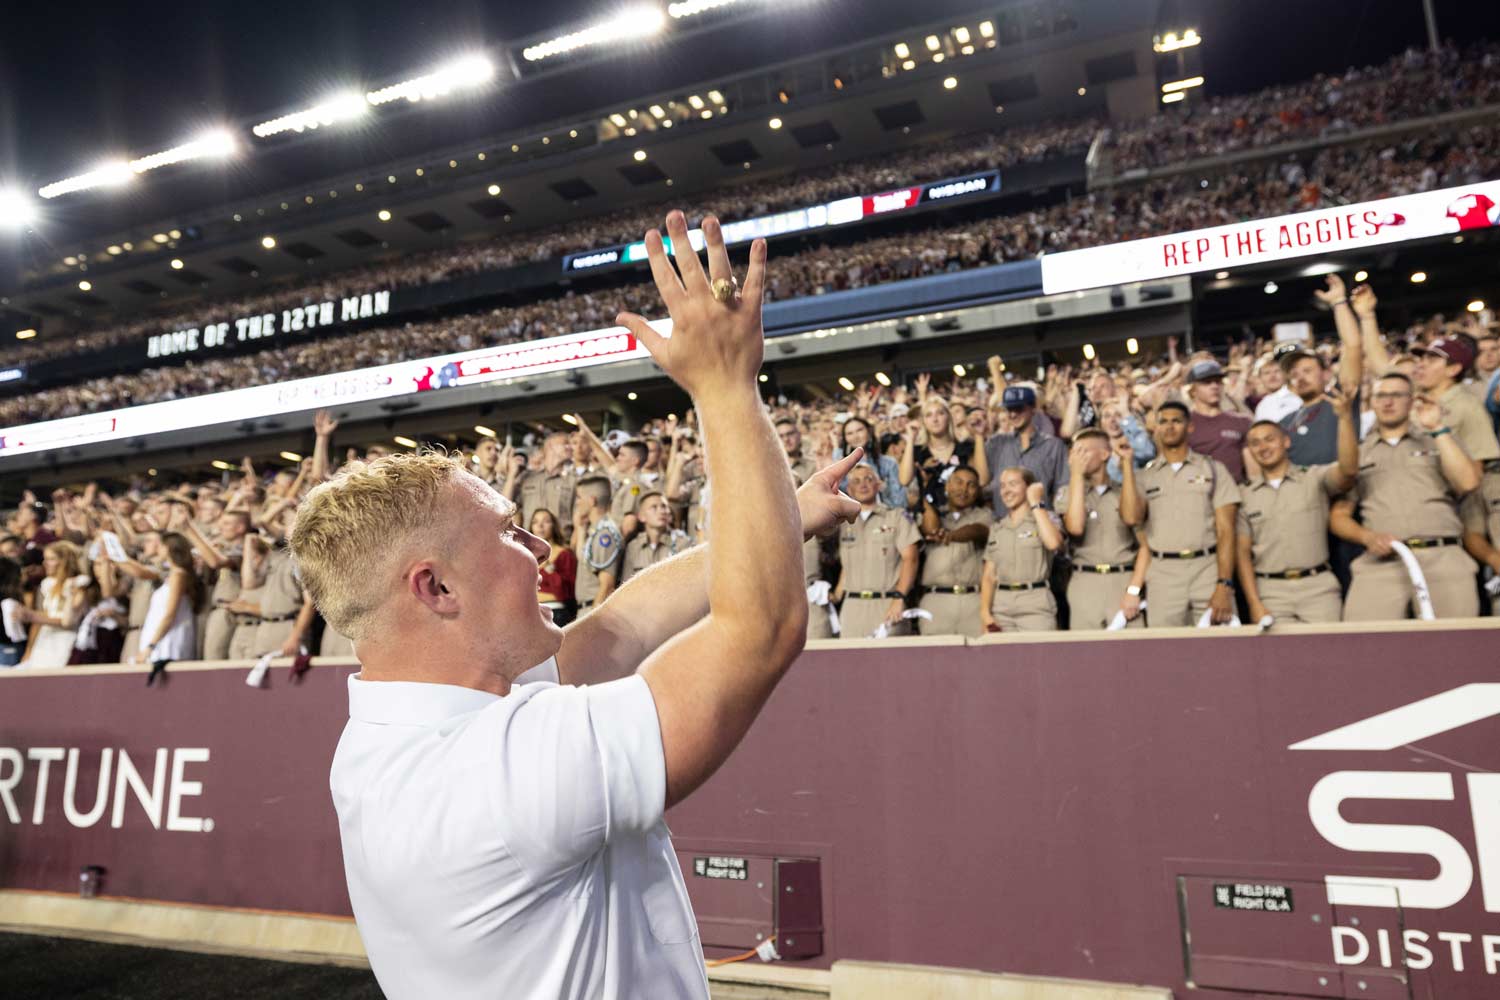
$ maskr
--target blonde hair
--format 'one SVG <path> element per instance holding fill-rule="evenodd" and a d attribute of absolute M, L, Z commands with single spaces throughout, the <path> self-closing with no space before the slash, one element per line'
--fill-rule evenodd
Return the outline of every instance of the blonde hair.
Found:
<path fill-rule="evenodd" d="M 299 506 L 290 544 L 304 584 L 324 618 L 340 634 L 356 642 L 368 636 L 375 613 L 389 595 L 397 558 L 432 534 L 444 520 L 434 514 L 461 467 L 451 456 L 434 450 L 420 453 L 387 455 L 370 462 L 352 462 L 330 480 L 314 488 Z"/>
<path fill-rule="evenodd" d="M 44 554 L 54 555 L 59 561 L 59 571 L 52 575 L 61 581 L 82 574 L 82 550 L 78 545 L 66 540 L 59 540 L 45 545 Z"/>

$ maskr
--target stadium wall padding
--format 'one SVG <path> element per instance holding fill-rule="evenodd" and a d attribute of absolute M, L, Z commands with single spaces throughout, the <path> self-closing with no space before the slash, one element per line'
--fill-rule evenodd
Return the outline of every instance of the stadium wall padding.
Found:
<path fill-rule="evenodd" d="M 1466 1000 L 1497 995 L 1500 930 L 1500 887 L 1500 689 L 1495 664 L 1496 621 L 1286 630 L 1289 635 L 1173 630 L 1100 640 L 1071 635 L 958 642 L 904 640 L 809 648 L 733 757 L 703 789 L 667 817 L 690 884 L 695 853 L 820 859 L 825 967 L 839 957 L 1157 985 L 1223 999 L 1245 993 L 1407 997 L 1398 966 L 1406 955 L 1415 997 Z M 124 667 L 0 674 L 0 887 L 75 892 L 81 865 L 102 865 L 106 895 L 323 914 L 349 913 L 327 768 L 346 715 L 347 663 L 319 663 L 297 684 L 279 667 L 264 690 L 245 687 L 245 666 L 175 665 L 155 688 Z M 1367 879 L 1331 903 L 1325 880 Z M 161 754 L 158 825 L 146 815 Z M 97 797 L 103 750 L 115 758 L 110 782 Z M 118 778 L 122 750 L 144 789 Z"/>

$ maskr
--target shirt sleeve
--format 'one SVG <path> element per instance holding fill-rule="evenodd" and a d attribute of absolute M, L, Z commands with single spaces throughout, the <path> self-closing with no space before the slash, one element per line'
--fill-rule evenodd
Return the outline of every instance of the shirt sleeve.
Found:
<path fill-rule="evenodd" d="M 574 687 L 533 684 L 484 710 L 474 724 L 482 728 L 490 759 L 489 787 L 498 830 L 510 852 L 533 879 L 541 880 L 581 864 L 614 838 L 644 832 L 660 822 L 665 808 L 665 760 L 655 702 L 643 677 L 636 675 L 603 684 Z"/>
<path fill-rule="evenodd" d="M 1232 474 L 1224 464 L 1216 460 L 1210 459 L 1214 467 L 1216 481 L 1214 487 L 1212 502 L 1215 510 L 1222 507 L 1241 502 L 1241 494 Z"/>
<path fill-rule="evenodd" d="M 921 534 L 911 517 L 904 516 L 899 519 L 900 523 L 897 529 L 897 547 L 904 550 L 908 545 L 921 542 Z"/>

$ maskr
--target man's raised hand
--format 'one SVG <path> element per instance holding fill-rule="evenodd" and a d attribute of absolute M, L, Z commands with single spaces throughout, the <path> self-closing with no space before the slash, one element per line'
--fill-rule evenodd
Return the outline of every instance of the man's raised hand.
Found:
<path fill-rule="evenodd" d="M 719 222 L 713 215 L 704 219 L 703 228 L 709 265 L 707 273 L 690 245 L 686 220 L 682 212 L 673 210 L 665 220 L 678 266 L 675 271 L 667 256 L 659 230 L 649 230 L 645 240 L 653 277 L 673 323 L 671 337 L 660 336 L 639 314 L 620 313 L 616 322 L 629 329 L 668 375 L 697 399 L 727 390 L 754 389 L 763 358 L 764 340 L 761 311 L 767 244 L 759 238 L 752 243 L 749 266 L 742 287 L 726 301 L 716 299 L 711 283 L 719 280 L 734 281 Z"/>
<path fill-rule="evenodd" d="M 840 484 L 864 454 L 863 448 L 854 448 L 850 454 L 812 475 L 797 491 L 797 501 L 804 537 L 825 536 L 837 529 L 840 524 L 853 523 L 861 511 L 861 505 L 840 490 Z"/>

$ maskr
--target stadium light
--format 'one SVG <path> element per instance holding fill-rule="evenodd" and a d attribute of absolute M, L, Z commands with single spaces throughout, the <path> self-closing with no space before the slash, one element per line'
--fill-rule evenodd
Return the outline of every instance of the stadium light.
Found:
<path fill-rule="evenodd" d="M 253 134 L 260 138 L 265 138 L 290 131 L 302 132 L 322 126 L 356 119 L 368 113 L 370 107 L 365 98 L 355 93 L 347 92 L 335 96 L 313 107 L 255 125 L 252 129 Z"/>
<path fill-rule="evenodd" d="M 928 35 L 925 39 L 925 44 L 928 50 L 932 52 L 936 52 L 940 49 L 941 45 L 939 38 L 935 35 Z"/>
<path fill-rule="evenodd" d="M 455 60 L 428 74 L 369 92 L 364 96 L 370 105 L 377 106 L 403 99 L 413 103 L 447 95 L 454 91 L 479 87 L 493 79 L 496 71 L 494 63 L 484 55 L 472 54 Z"/>
<path fill-rule="evenodd" d="M 1132 337 L 1127 339 L 1126 344 L 1127 352 L 1132 355 L 1138 354 L 1139 348 L 1138 340 Z"/>
<path fill-rule="evenodd" d="M 170 261 L 170 265 L 173 270 L 181 270 L 184 266 L 184 262 L 180 259 L 175 258 Z"/>
<path fill-rule="evenodd" d="M 204 158 L 224 159 L 234 154 L 238 146 L 235 136 L 226 129 L 216 129 L 205 133 L 192 141 L 176 147 L 130 161 L 130 169 L 137 174 L 175 163 Z"/>
<path fill-rule="evenodd" d="M 951 90 L 956 89 L 958 82 L 957 78 L 951 76 L 943 79 L 943 85 L 944 89 Z"/>
<path fill-rule="evenodd" d="M 1186 92 L 1174 92 L 1176 93 L 1164 94 L 1161 99 L 1162 104 L 1170 104 L 1180 102 L 1186 99 Z"/>
<path fill-rule="evenodd" d="M 35 338 L 37 335 L 37 331 L 33 328 L 28 328 L 26 329 L 18 330 L 15 334 L 16 339 L 25 340 Z"/>
<path fill-rule="evenodd" d="M 1202 40 L 1196 29 L 1188 28 L 1180 35 L 1174 32 L 1169 32 L 1153 39 L 1153 50 L 1158 53 L 1167 53 L 1199 45 Z"/>
<path fill-rule="evenodd" d="M 1354 276 L 1354 280 L 1358 283 L 1366 281 L 1368 279 L 1369 275 L 1368 271 L 1364 270 L 1359 270 Z"/>
<path fill-rule="evenodd" d="M 82 291 L 87 292 L 92 290 L 92 286 L 91 282 L 85 279 L 78 282 L 78 288 Z"/>
<path fill-rule="evenodd" d="M 1083 345 L 1082 352 L 1085 359 L 1091 361 L 1095 360 L 1096 356 L 1094 345 L 1087 343 Z"/>
<path fill-rule="evenodd" d="M 1427 273 L 1423 271 L 1416 271 L 1410 275 L 1410 281 L 1415 284 L 1424 283 L 1428 277 Z"/>
<path fill-rule="evenodd" d="M 953 34 L 956 41 L 961 44 L 967 44 L 971 41 L 971 36 L 968 28 L 964 26 L 959 26 L 953 29 Z"/>
<path fill-rule="evenodd" d="M 851 392 L 855 390 L 855 385 L 847 376 L 841 376 L 838 380 L 838 384 L 847 391 Z"/>
<path fill-rule="evenodd" d="M 9 227 L 20 228 L 32 223 L 36 216 L 35 206 L 31 199 L 18 190 L 0 189 L 0 227 Z"/>
<path fill-rule="evenodd" d="M 892 383 L 888 375 L 884 371 L 879 371 L 875 373 L 874 377 L 879 384 L 883 387 L 890 387 Z"/>
<path fill-rule="evenodd" d="M 981 36 L 987 39 L 992 38 L 995 32 L 993 22 L 987 20 L 979 23 L 979 32 Z"/>
<path fill-rule="evenodd" d="M 1280 287 L 1273 281 L 1267 281 L 1263 288 L 1264 294 L 1276 294 Z"/>
<path fill-rule="evenodd" d="M 641 162 L 647 160 L 647 154 L 645 150 L 641 149 L 636 149 L 633 154 L 633 159 L 637 162 Z"/>
<path fill-rule="evenodd" d="M 627 393 L 627 399 L 633 401 L 638 400 L 638 395 L 636 392 L 632 391 Z"/>
<path fill-rule="evenodd" d="M 276 241 L 274 237 L 268 235 L 262 238 L 261 243 L 262 247 L 267 250 L 274 249 L 276 245 Z"/>
<path fill-rule="evenodd" d="M 953 371 L 956 377 L 962 377 L 967 374 L 967 370 L 963 364 L 957 363 L 953 365 Z"/>
<path fill-rule="evenodd" d="M 418 447 L 418 442 L 408 437 L 399 435 L 393 438 L 394 443 L 413 449 Z"/>
<path fill-rule="evenodd" d="M 38 190 L 38 195 L 45 199 L 50 199 L 66 194 L 101 186 L 118 186 L 129 182 L 135 175 L 129 163 L 122 160 L 109 162 L 91 171 L 46 185 Z"/>
<path fill-rule="evenodd" d="M 302 460 L 302 455 L 288 451 L 282 451 L 279 456 L 289 462 L 300 463 Z"/>
<path fill-rule="evenodd" d="M 214 460 L 210 463 L 213 468 L 223 471 L 234 471 L 235 466 L 228 462 L 223 460 Z"/>
<path fill-rule="evenodd" d="M 1169 82 L 1162 85 L 1161 89 L 1163 94 L 1170 94 L 1202 86 L 1204 83 L 1204 77 L 1199 76 Z"/>
<path fill-rule="evenodd" d="M 497 433 L 492 429 L 486 426 L 480 425 L 476 425 L 474 429 L 476 433 L 482 436 L 492 438 L 497 438 Z"/>
<path fill-rule="evenodd" d="M 565 413 L 560 417 L 564 422 L 574 426 L 578 426 L 578 420 L 574 415 Z"/>
<path fill-rule="evenodd" d="M 705 105 L 703 98 L 696 94 L 693 94 L 688 96 L 688 102 L 694 110 L 702 110 Z"/>
<path fill-rule="evenodd" d="M 496 184 L 490 184 L 487 188 L 487 193 L 491 196 L 499 196 L 502 190 L 500 185 Z"/>
<path fill-rule="evenodd" d="M 1225 280 L 1230 276 L 1230 272 L 1226 270 L 1222 270 L 1215 273 L 1216 280 Z"/>
<path fill-rule="evenodd" d="M 695 16 L 719 8 L 732 5 L 739 0 L 684 0 L 686 1 L 668 4 L 668 14 L 675 19 L 680 19 Z"/>
<path fill-rule="evenodd" d="M 666 18 L 661 10 L 652 7 L 640 6 L 628 10 L 614 17 L 579 30 L 524 49 L 523 58 L 529 62 L 537 62 L 593 45 L 627 39 L 647 38 L 659 34 L 666 25 Z"/>
<path fill-rule="evenodd" d="M 774 117 L 769 120 L 768 125 L 772 130 L 777 130 L 781 128 L 783 124 L 782 119 L 778 117 Z"/>
<path fill-rule="evenodd" d="M 377 214 L 377 218 L 382 222 L 388 222 L 392 217 L 392 213 L 387 209 L 381 209 Z"/>
<path fill-rule="evenodd" d="M 904 42 L 899 42 L 894 45 L 893 50 L 896 57 L 904 60 L 910 58 L 910 49 L 908 44 Z"/>
<path fill-rule="evenodd" d="M 1485 311 L 1486 303 L 1482 300 L 1476 299 L 1469 302 L 1466 307 L 1467 311 L 1473 313 L 1479 313 Z"/>

